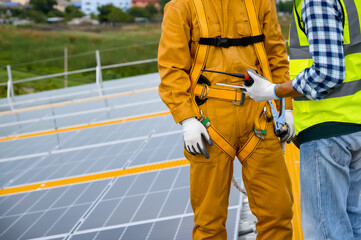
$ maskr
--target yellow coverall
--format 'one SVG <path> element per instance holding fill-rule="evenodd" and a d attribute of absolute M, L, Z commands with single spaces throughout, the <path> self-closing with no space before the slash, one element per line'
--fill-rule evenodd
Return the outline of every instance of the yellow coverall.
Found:
<path fill-rule="evenodd" d="M 258 220 L 256 227 L 258 232 L 257 239 L 265 239 L 280 240 L 292 238 L 292 208 L 293 200 L 289 175 L 284 160 L 280 140 L 275 136 L 273 121 L 267 123 L 267 134 L 253 154 L 246 161 L 242 162 L 242 176 L 249 198 L 249 202 L 251 210 Z M 189 74 L 194 63 L 197 45 L 200 38 L 200 31 L 196 13 L 192 0 L 173 0 L 166 5 L 158 54 L 159 71 L 161 78 L 161 82 L 159 86 L 159 94 L 170 110 L 177 124 L 187 118 L 196 116 L 190 92 L 191 83 Z M 227 215 L 228 202 L 233 170 L 233 160 L 214 144 L 211 146 L 207 145 L 207 150 L 210 156 L 209 160 L 200 154 L 194 156 L 185 151 L 185 155 L 190 162 L 190 195 L 194 216 L 195 225 L 193 231 L 193 239 L 228 239 L 225 226 Z M 258 103 L 247 97 L 242 106 L 233 105 L 231 101 L 210 98 L 199 107 L 210 120 L 212 125 L 238 150 L 243 146 L 249 137 L 253 134 L 255 117 L 263 117 L 263 109 L 257 108 Z M 265 38 L 264 43 L 270 66 L 274 83 L 281 83 L 289 80 L 287 55 L 284 38 L 281 33 L 273 0 L 254 0 L 260 23 Z M 239 38 L 251 35 L 250 25 L 247 16 L 244 0 L 203 0 L 208 22 L 210 37 L 218 37 Z M 259 62 L 253 45 L 226 48 L 210 46 L 205 69 L 235 73 L 246 73 L 247 68 L 258 69 Z M 203 75 L 210 81 L 212 87 L 217 83 L 223 83 L 235 85 L 241 85 L 240 79 L 219 74 L 203 72 Z M 291 100 L 286 98 L 286 108 L 291 108 Z"/>

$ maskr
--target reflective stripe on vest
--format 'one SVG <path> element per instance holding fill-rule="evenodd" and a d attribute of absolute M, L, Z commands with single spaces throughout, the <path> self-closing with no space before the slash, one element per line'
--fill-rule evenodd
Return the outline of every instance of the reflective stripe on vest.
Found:
<path fill-rule="evenodd" d="M 295 128 L 297 134 L 302 131 L 317 124 L 325 122 L 333 122 L 356 123 L 361 124 L 361 44 L 361 1 L 357 0 L 338 0 L 343 8 L 344 18 L 344 26 L 343 31 L 344 43 L 343 47 L 345 56 L 346 76 L 343 82 L 339 87 L 328 94 L 320 101 L 312 101 L 304 97 L 294 97 L 294 104 Z M 306 35 L 302 29 L 302 23 L 299 22 L 301 18 L 301 10 L 303 0 L 296 0 L 292 18 L 289 41 L 290 57 L 290 75 L 291 79 L 295 78 L 299 73 L 313 64 Z"/>

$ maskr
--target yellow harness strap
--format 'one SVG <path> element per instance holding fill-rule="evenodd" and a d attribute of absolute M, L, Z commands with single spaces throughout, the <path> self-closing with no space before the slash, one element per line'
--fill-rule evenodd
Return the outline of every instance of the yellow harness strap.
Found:
<path fill-rule="evenodd" d="M 251 135 L 251 136 L 244 145 L 237 153 L 237 157 L 242 164 L 248 159 L 257 148 L 261 141 L 261 139 L 254 134 Z M 260 122 L 261 129 L 266 129 L 267 119 L 264 117 L 263 116 Z"/>
<path fill-rule="evenodd" d="M 212 87 L 205 84 L 196 84 L 196 85 L 193 92 L 195 96 L 199 96 L 201 98 L 199 99 L 208 98 L 214 98 L 231 101 L 238 102 L 242 101 L 242 92 L 239 90 L 237 90 L 229 88 L 230 89 Z M 249 96 L 245 96 L 245 99 L 250 97 Z"/>
<path fill-rule="evenodd" d="M 272 81 L 272 77 L 268 61 L 268 58 L 264 47 L 264 43 L 263 42 L 259 42 L 253 44 L 255 48 L 257 56 L 259 60 L 264 76 L 265 77 L 271 81 Z M 245 0 L 246 9 L 251 27 L 251 32 L 252 36 L 260 35 L 261 34 L 261 30 L 259 25 L 259 21 L 257 15 L 253 1 L 254 0 Z"/>
<path fill-rule="evenodd" d="M 231 158 L 234 159 L 236 155 L 236 150 L 234 146 L 226 139 L 211 125 L 207 128 L 207 129 L 210 136 L 213 142 L 214 143 L 225 153 Z"/>
<path fill-rule="evenodd" d="M 201 116 L 197 103 L 195 101 L 194 93 L 194 89 L 201 74 L 201 71 L 204 67 L 206 62 L 207 56 L 208 58 L 209 46 L 207 45 L 198 45 L 196 50 L 195 59 L 192 66 L 190 75 L 191 85 L 191 90 L 193 105 L 197 113 L 197 118 L 198 120 Z M 205 11 L 204 6 L 202 2 L 202 0 L 193 0 L 194 8 L 195 6 L 196 14 L 198 19 L 201 36 L 207 37 L 209 36 L 209 32 L 208 23 L 206 19 Z"/>
<path fill-rule="evenodd" d="M 268 80 L 272 82 L 272 76 L 266 52 L 263 42 L 258 42 L 253 44 L 255 48 L 257 56 L 259 60 L 263 74 Z M 249 21 L 251 26 L 251 30 L 252 36 L 256 36 L 261 34 L 261 31 L 258 17 L 256 12 L 255 7 L 253 0 L 245 0 L 246 9 L 248 16 Z M 277 106 L 274 100 L 272 100 L 272 102 L 275 107 Z"/>
<path fill-rule="evenodd" d="M 196 52 L 196 56 L 192 68 L 190 75 L 191 83 L 191 89 L 193 104 L 194 108 L 195 107 L 198 114 L 197 118 L 200 119 L 201 115 L 197 104 L 194 99 L 195 94 L 194 92 L 196 88 L 198 79 L 201 74 L 201 70 L 204 68 L 208 54 L 209 49 L 209 45 L 202 45 L 198 44 Z M 236 150 L 234 146 L 227 141 L 210 123 L 207 129 L 209 134 L 213 142 L 224 152 L 231 158 L 234 159 L 236 154 Z M 208 20 L 207 22 L 204 6 L 202 0 L 193 0 L 193 3 L 196 10 L 201 36 L 208 39 L 209 35 Z"/>
<path fill-rule="evenodd" d="M 208 56 L 209 45 L 199 45 L 197 47 L 195 60 L 193 64 L 190 76 L 191 80 L 191 91 L 195 109 L 198 114 L 197 119 L 202 118 L 198 107 L 194 99 L 195 95 L 200 96 L 205 90 L 203 86 L 197 84 L 198 79 L 201 75 L 201 71 L 204 67 Z M 236 155 L 236 148 L 226 139 L 210 124 L 207 129 L 210 136 L 215 144 L 219 147 L 229 156 L 233 159 Z M 205 38 L 209 38 L 209 29 L 204 7 L 202 0 L 193 0 L 194 7 L 195 7 L 201 33 L 201 37 Z M 246 143 L 237 154 L 238 159 L 243 162 L 251 155 L 260 143 L 261 139 L 253 134 L 252 134 Z M 259 42 L 254 44 L 258 58 L 260 62 L 262 70 L 266 78 L 271 79 L 271 74 L 266 53 L 265 51 L 263 42 Z M 248 17 L 250 21 L 252 32 L 252 36 L 259 35 L 261 34 L 257 17 L 252 0 L 245 0 Z M 216 90 L 216 88 L 207 88 L 209 96 L 238 101 L 241 97 L 241 92 L 237 97 L 238 91 L 222 89 L 222 91 Z M 263 116 L 259 122 L 259 120 L 255 121 L 255 127 L 257 130 L 266 129 L 267 120 Z M 259 103 L 258 109 L 261 107 L 263 109 L 266 103 Z"/>
<path fill-rule="evenodd" d="M 268 59 L 263 42 L 259 42 L 253 44 L 255 48 L 255 51 L 259 60 L 263 74 L 266 78 L 272 81 L 272 77 L 271 72 L 269 65 Z M 248 157 L 252 154 L 260 143 L 261 139 L 253 134 L 252 134 L 246 143 L 237 153 L 237 157 L 242 163 L 246 161 Z M 248 17 L 251 27 L 251 32 L 252 36 L 260 35 L 261 33 L 259 22 L 253 1 L 254 0 L 245 0 L 246 9 Z M 255 126 L 255 129 L 258 130 L 266 129 L 267 120 L 263 116 L 260 121 L 257 117 L 254 122 Z M 262 110 L 266 106 L 266 102 L 260 102 L 258 106 L 258 110 L 261 106 Z M 274 107 L 276 105 L 273 100 Z"/>

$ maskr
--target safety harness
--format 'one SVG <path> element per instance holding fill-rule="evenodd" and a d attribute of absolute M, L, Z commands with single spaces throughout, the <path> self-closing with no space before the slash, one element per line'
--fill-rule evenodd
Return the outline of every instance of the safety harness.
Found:
<path fill-rule="evenodd" d="M 191 81 L 191 93 L 193 94 L 194 108 L 197 113 L 197 119 L 201 121 L 206 127 L 211 138 L 218 147 L 232 159 L 236 156 L 243 164 L 252 154 L 258 146 L 263 137 L 266 133 L 266 129 L 267 119 L 272 118 L 272 114 L 270 110 L 265 111 L 266 117 L 256 117 L 254 121 L 255 129 L 254 133 L 250 136 L 242 148 L 237 152 L 235 147 L 214 128 L 209 120 L 199 109 L 195 97 L 198 96 L 201 100 L 209 97 L 232 101 L 239 105 L 245 100 L 240 89 L 226 89 L 209 86 L 205 83 L 197 84 L 198 80 L 202 77 L 201 73 L 204 68 L 207 58 L 210 46 L 224 47 L 235 46 L 243 46 L 251 44 L 255 47 L 256 53 L 260 63 L 262 72 L 267 79 L 271 80 L 271 73 L 263 41 L 263 35 L 262 35 L 254 5 L 253 0 L 245 0 L 246 8 L 248 17 L 251 27 L 251 36 L 239 39 L 219 38 L 209 38 L 209 29 L 204 7 L 202 0 L 193 0 L 194 5 L 199 24 L 201 39 L 197 47 L 195 59 L 190 75 Z M 257 107 L 256 112 L 260 112 L 266 109 L 266 102 L 260 102 Z"/>
<path fill-rule="evenodd" d="M 264 38 L 264 35 L 257 35 L 259 36 L 254 36 L 239 38 L 232 39 L 230 38 L 222 38 L 218 37 L 214 38 L 200 38 L 199 43 L 199 44 L 227 48 L 233 46 L 247 46 L 255 43 L 262 42 Z"/>

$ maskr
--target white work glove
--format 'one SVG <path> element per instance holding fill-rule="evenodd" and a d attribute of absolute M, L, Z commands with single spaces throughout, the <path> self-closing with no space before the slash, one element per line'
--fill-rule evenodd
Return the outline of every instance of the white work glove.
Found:
<path fill-rule="evenodd" d="M 250 77 L 254 80 L 254 83 L 250 86 L 243 86 L 246 91 L 244 91 L 244 92 L 257 102 L 261 102 L 269 100 L 277 99 L 281 99 L 275 95 L 275 87 L 278 85 L 272 83 L 267 79 L 261 76 L 251 69 L 247 69 L 247 72 Z"/>
<path fill-rule="evenodd" d="M 199 154 L 203 154 L 208 160 L 209 156 L 203 140 L 202 139 L 202 135 L 208 143 L 209 145 L 213 144 L 207 130 L 204 125 L 193 117 L 189 118 L 182 121 L 181 124 L 183 128 L 183 133 L 184 143 L 186 151 L 193 155 Z"/>
<path fill-rule="evenodd" d="M 281 142 L 285 142 L 290 143 L 292 139 L 295 135 L 294 120 L 292 112 L 292 110 L 288 109 L 286 109 L 285 112 L 285 122 L 287 126 L 287 133 L 284 134 L 281 138 Z"/>

